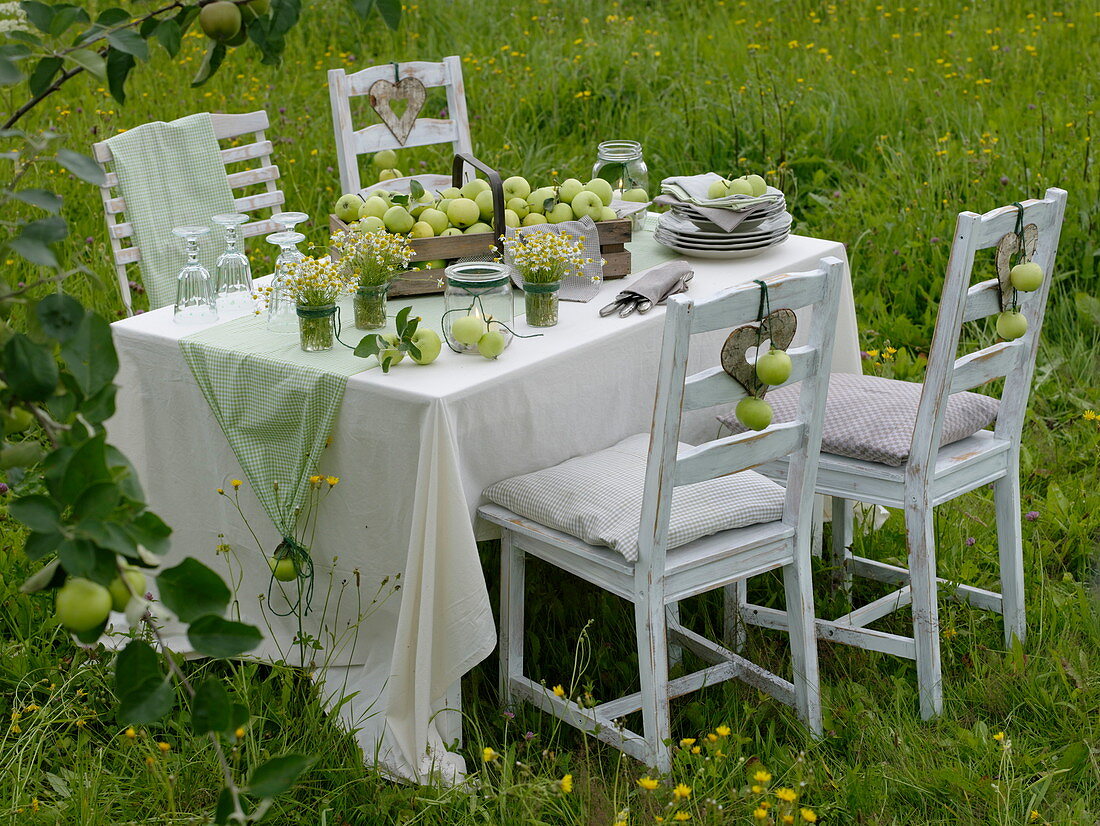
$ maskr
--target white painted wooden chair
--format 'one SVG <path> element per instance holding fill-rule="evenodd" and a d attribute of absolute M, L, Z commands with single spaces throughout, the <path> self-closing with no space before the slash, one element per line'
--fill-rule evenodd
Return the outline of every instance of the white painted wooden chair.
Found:
<path fill-rule="evenodd" d="M 502 528 L 500 651 L 502 695 L 527 701 L 662 771 L 671 768 L 669 699 L 735 677 L 796 708 L 801 719 L 818 735 L 822 727 L 810 571 L 813 490 L 843 263 L 828 257 L 817 271 L 768 278 L 771 306 L 795 309 L 813 306 L 808 345 L 789 350 L 793 363 L 791 382 L 802 381 L 798 420 L 757 432 L 717 439 L 677 453 L 681 413 L 739 401 L 746 391 L 718 366 L 686 377 L 690 337 L 756 321 L 760 288 L 755 284 L 733 288 L 703 299 L 675 295 L 668 303 L 640 518 L 638 560 L 635 564 L 608 548 L 593 546 L 494 504 L 481 507 L 479 514 Z M 587 709 L 523 675 L 525 554 L 531 554 L 634 603 L 641 691 Z M 790 683 L 679 624 L 675 611 L 676 602 L 776 568 L 783 570 L 794 673 Z M 674 488 L 726 476 L 787 455 L 792 469 L 778 509 L 782 518 L 718 533 L 667 550 Z M 669 642 L 714 665 L 670 681 L 668 677 Z M 641 710 L 643 734 L 627 730 L 620 719 Z"/>
<path fill-rule="evenodd" d="M 907 461 L 899 467 L 822 453 L 815 490 L 833 498 L 833 561 L 846 578 L 854 574 L 903 587 L 832 621 L 816 620 L 818 637 L 917 660 L 921 714 L 926 719 L 943 712 L 938 589 L 975 606 L 1002 614 L 1006 644 L 1026 638 L 1019 476 L 1021 434 L 1067 197 L 1065 190 L 1050 188 L 1043 199 L 1023 201 L 1023 223 L 1039 228 L 1034 260 L 1046 274 L 1039 291 L 1019 294 L 1020 306 L 1028 321 L 1028 331 L 1022 338 L 996 343 L 957 358 L 963 324 L 996 315 L 1002 308 L 997 278 L 970 285 L 976 252 L 995 247 L 1003 236 L 1015 230 L 1019 210 L 1011 205 L 980 215 L 966 211 L 959 215 Z M 933 508 L 986 484 L 993 484 L 1002 593 L 998 593 L 937 578 Z M 849 499 L 904 510 L 908 542 L 908 570 L 851 554 L 852 518 Z M 941 447 L 941 435 L 949 396 L 1005 378 L 995 427 Z M 869 624 L 911 604 L 914 634 L 911 638 L 870 629 Z M 774 628 L 787 627 L 782 611 L 746 604 L 740 610 L 746 622 Z M 781 480 L 784 467 L 760 468 L 764 474 Z"/>
<path fill-rule="evenodd" d="M 342 193 L 356 193 L 373 188 L 378 184 L 362 187 L 359 166 L 359 156 L 389 149 L 393 150 L 451 142 L 454 153 L 473 154 L 460 57 L 450 56 L 439 62 L 414 62 L 374 66 L 348 75 L 343 68 L 328 71 L 328 81 Z M 372 85 L 379 80 L 392 81 L 408 77 L 419 79 L 427 88 L 444 87 L 446 92 L 448 117 L 444 119 L 421 117 L 416 119 L 404 144 L 400 143 L 383 122 L 357 129 L 353 123 L 350 99 L 368 95 Z M 418 180 L 426 189 L 437 191 L 451 186 L 451 176 L 426 174 L 402 177 L 385 182 L 384 186 L 390 191 L 407 192 L 412 180 Z"/>
<path fill-rule="evenodd" d="M 253 136 L 254 142 L 221 149 L 221 159 L 227 168 L 227 178 L 231 190 L 262 186 L 264 191 L 237 197 L 234 202 L 237 213 L 255 214 L 257 219 L 241 226 L 242 237 L 246 238 L 278 231 L 282 226 L 258 215 L 263 210 L 269 210 L 271 214 L 277 213 L 285 202 L 285 196 L 275 183 L 281 174 L 271 157 L 273 146 L 263 132 L 270 126 L 267 112 L 262 110 L 244 114 L 210 114 L 216 139 L 227 141 L 244 136 Z M 133 226 L 123 218 L 126 208 L 124 198 L 118 193 L 118 178 L 109 166 L 113 160 L 110 148 L 105 142 L 93 143 L 93 157 L 105 171 L 106 181 L 100 189 L 120 292 L 128 315 L 134 314 L 127 267 L 140 261 L 141 253 L 133 239 Z M 231 173 L 229 167 L 238 164 L 247 165 Z M 122 244 L 125 239 L 131 239 L 126 247 Z"/>

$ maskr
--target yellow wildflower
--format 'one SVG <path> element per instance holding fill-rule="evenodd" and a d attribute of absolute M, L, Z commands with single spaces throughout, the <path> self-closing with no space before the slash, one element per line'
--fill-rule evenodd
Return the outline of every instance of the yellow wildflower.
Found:
<path fill-rule="evenodd" d="M 802 808 L 800 811 L 802 817 L 805 822 L 813 823 L 817 822 L 817 816 L 815 812 L 811 809 L 806 808 Z"/>
<path fill-rule="evenodd" d="M 1041 814 L 1036 810 L 1032 810 L 1030 813 L 1030 820 L 1035 821 L 1039 819 Z"/>
<path fill-rule="evenodd" d="M 320 475 L 313 475 L 309 477 L 310 484 L 316 486 L 320 485 L 322 478 Z"/>
<path fill-rule="evenodd" d="M 683 800 L 689 798 L 691 794 L 692 788 L 683 783 L 679 783 L 673 790 L 673 796 L 678 800 Z"/>
<path fill-rule="evenodd" d="M 132 739 L 136 739 L 136 733 L 135 729 L 131 726 L 126 729 L 124 733 L 127 738 Z"/>
<path fill-rule="evenodd" d="M 225 493 L 224 489 L 220 488 L 216 488 L 217 492 L 219 495 L 224 495 Z"/>
<path fill-rule="evenodd" d="M 697 738 L 682 738 L 679 745 L 683 748 L 689 747 L 695 744 Z"/>
<path fill-rule="evenodd" d="M 327 476 L 325 480 L 330 487 L 334 487 L 340 481 L 339 477 L 331 476 Z"/>
<path fill-rule="evenodd" d="M 708 733 L 706 737 L 708 742 L 713 743 L 718 740 L 718 735 L 714 733 Z"/>
<path fill-rule="evenodd" d="M 783 801 L 790 803 L 795 801 L 797 797 L 797 793 L 793 789 L 782 787 L 777 789 L 775 793 L 777 798 Z"/>
<path fill-rule="evenodd" d="M 768 817 L 768 813 L 766 809 L 758 807 L 753 812 L 753 817 L 758 820 L 763 821 Z"/>
<path fill-rule="evenodd" d="M 560 782 L 560 787 L 562 792 L 568 794 L 573 791 L 573 778 L 571 774 L 565 774 Z"/>
<path fill-rule="evenodd" d="M 1088 421 L 1100 419 L 1100 415 L 1099 415 L 1094 411 L 1088 408 L 1083 414 L 1083 418 Z"/>
<path fill-rule="evenodd" d="M 640 787 L 645 790 L 650 791 L 657 789 L 659 785 L 659 780 L 647 776 L 641 778 L 637 781 L 639 786 Z"/>
<path fill-rule="evenodd" d="M 483 748 L 482 753 L 482 760 L 487 763 L 495 761 L 499 756 L 498 752 L 488 746 Z"/>
<path fill-rule="evenodd" d="M 237 479 L 233 479 L 230 483 L 233 488 L 237 489 L 243 484 L 241 480 Z"/>
<path fill-rule="evenodd" d="M 731 733 L 731 729 L 726 725 L 719 725 L 715 730 L 716 734 L 721 737 L 727 737 Z"/>
<path fill-rule="evenodd" d="M 749 788 L 753 794 L 760 794 L 764 793 L 765 789 L 762 785 L 758 784 L 754 784 Z"/>
<path fill-rule="evenodd" d="M 701 748 L 698 746 L 693 746 L 691 749 L 691 753 L 696 755 L 701 753 Z"/>
<path fill-rule="evenodd" d="M 782 815 L 781 822 L 784 824 L 794 824 L 795 820 L 794 816 L 790 814 Z"/>
<path fill-rule="evenodd" d="M 681 811 L 676 813 L 673 817 L 673 821 L 686 821 L 691 819 L 691 814 L 687 812 Z"/>
<path fill-rule="evenodd" d="M 171 748 L 170 744 L 162 741 L 157 743 L 158 749 L 163 753 L 167 753 Z"/>
<path fill-rule="evenodd" d="M 554 686 L 552 690 L 555 696 L 561 698 L 565 696 L 565 691 L 562 685 L 559 684 Z"/>
<path fill-rule="evenodd" d="M 1004 732 L 1001 731 L 993 735 L 993 739 L 999 742 L 1003 742 L 1006 736 Z"/>
<path fill-rule="evenodd" d="M 753 776 L 753 780 L 760 784 L 766 783 L 771 781 L 772 775 L 765 770 L 757 770 Z"/>
<path fill-rule="evenodd" d="M 234 733 L 235 737 L 239 740 L 244 738 L 245 732 L 244 727 L 238 727 Z"/>

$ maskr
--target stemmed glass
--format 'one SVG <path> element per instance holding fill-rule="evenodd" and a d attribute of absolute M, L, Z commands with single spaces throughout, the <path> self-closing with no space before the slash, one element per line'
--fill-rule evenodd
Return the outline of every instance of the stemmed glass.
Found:
<path fill-rule="evenodd" d="M 270 284 L 271 291 L 268 305 L 267 328 L 273 332 L 297 332 L 298 326 L 295 301 L 286 294 L 285 285 L 287 264 L 303 260 L 305 256 L 297 249 L 297 244 L 306 239 L 302 233 L 285 231 L 272 234 L 266 238 L 268 242 L 280 247 L 280 252 L 276 260 L 274 275 Z"/>
<path fill-rule="evenodd" d="M 218 317 L 214 284 L 209 271 L 198 261 L 199 245 L 199 238 L 209 232 L 209 227 L 203 226 L 174 227 L 173 233 L 184 240 L 187 259 L 178 276 L 176 301 L 174 307 L 174 322 L 182 324 L 202 324 L 214 322 Z"/>
<path fill-rule="evenodd" d="M 283 227 L 283 231 L 287 232 L 294 231 L 295 226 L 308 220 L 308 214 L 301 212 L 281 212 L 272 215 L 271 221 L 279 224 Z"/>
<path fill-rule="evenodd" d="M 237 315 L 249 312 L 253 309 L 251 268 L 248 258 L 238 247 L 240 236 L 239 227 L 248 220 L 248 216 L 243 214 L 222 214 L 212 216 L 211 221 L 223 228 L 226 244 L 226 248 L 216 262 L 218 307 L 222 312 Z"/>

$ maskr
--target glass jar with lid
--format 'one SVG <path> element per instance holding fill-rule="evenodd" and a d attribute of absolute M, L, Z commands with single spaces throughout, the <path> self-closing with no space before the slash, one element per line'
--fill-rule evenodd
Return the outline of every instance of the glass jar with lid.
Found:
<path fill-rule="evenodd" d="M 452 264 L 445 269 L 445 311 L 442 322 L 446 340 L 453 350 L 460 353 L 479 353 L 475 334 L 497 333 L 503 336 L 505 348 L 511 342 L 514 313 L 510 266 L 502 262 L 475 261 Z M 463 321 L 459 329 L 459 338 L 455 337 L 454 324 L 471 315 L 481 323 Z M 496 338 L 494 345 L 499 347 L 500 341 Z"/>
<path fill-rule="evenodd" d="M 643 156 L 641 144 L 636 141 L 624 140 L 603 141 L 598 145 L 597 160 L 593 166 L 592 177 L 604 179 L 612 185 L 613 198 L 631 201 L 646 201 L 650 200 L 649 185 L 649 172 Z M 644 224 L 646 210 L 640 210 L 632 215 L 633 229 L 638 231 Z"/>

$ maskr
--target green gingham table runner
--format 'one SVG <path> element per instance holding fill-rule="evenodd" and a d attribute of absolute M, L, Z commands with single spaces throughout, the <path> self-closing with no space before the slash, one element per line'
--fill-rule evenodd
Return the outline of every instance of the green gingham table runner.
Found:
<path fill-rule="evenodd" d="M 376 360 L 359 358 L 339 343 L 331 351 L 307 353 L 301 350 L 298 335 L 270 333 L 264 315 L 252 315 L 219 324 L 180 339 L 181 350 L 254 491 L 275 526 L 284 536 L 293 533 L 295 510 L 303 504 L 308 490 L 308 478 L 315 470 L 333 425 L 349 376 L 377 366 Z M 350 329 L 340 335 L 352 347 L 364 334 Z M 351 318 L 350 306 L 341 308 L 344 318 Z"/>
<path fill-rule="evenodd" d="M 174 304 L 177 275 L 184 261 L 183 241 L 172 233 L 173 228 L 183 226 L 211 226 L 210 216 L 235 212 L 234 203 L 209 113 L 198 113 L 170 122 L 156 122 L 142 125 L 106 140 L 113 157 L 113 166 L 126 207 L 125 213 L 134 230 L 134 240 L 141 253 L 139 264 L 152 309 Z M 220 233 L 212 232 L 200 240 L 200 261 L 213 275 L 216 259 L 224 247 Z"/>

